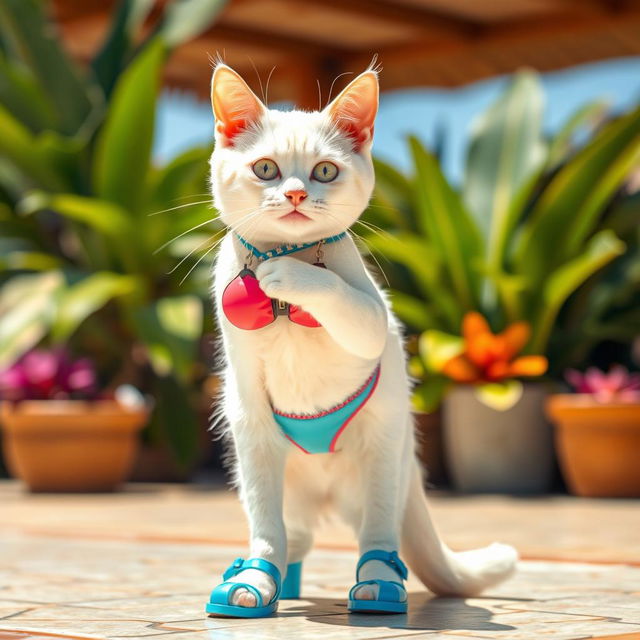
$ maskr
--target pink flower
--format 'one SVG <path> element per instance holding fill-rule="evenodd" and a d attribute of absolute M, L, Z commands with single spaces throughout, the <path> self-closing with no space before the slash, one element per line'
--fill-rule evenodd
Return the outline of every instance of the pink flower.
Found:
<path fill-rule="evenodd" d="M 94 397 L 96 387 L 96 374 L 92 363 L 87 357 L 72 361 L 67 351 L 63 347 L 50 350 L 34 350 L 27 353 L 6 370 L 0 370 L 0 398 L 13 401 L 28 399 L 61 399 L 73 397 Z"/>
<path fill-rule="evenodd" d="M 606 373 L 594 367 L 590 367 L 584 374 L 576 370 L 570 369 L 566 371 L 565 376 L 568 383 L 574 388 L 577 393 L 591 394 L 599 403 L 612 403 L 616 402 L 629 403 L 640 402 L 640 374 L 632 374 L 624 367 L 620 365 L 615 365 Z"/>

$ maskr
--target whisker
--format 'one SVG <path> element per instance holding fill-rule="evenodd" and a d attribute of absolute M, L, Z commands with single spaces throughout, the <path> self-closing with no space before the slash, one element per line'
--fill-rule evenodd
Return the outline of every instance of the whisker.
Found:
<path fill-rule="evenodd" d="M 187 260 L 195 253 L 204 245 L 213 239 L 214 241 L 222 233 L 227 231 L 227 229 L 223 228 L 211 236 L 208 236 L 205 240 L 200 243 L 181 259 L 172 269 L 168 271 L 166 275 L 172 274 Z"/>
<path fill-rule="evenodd" d="M 203 254 L 189 270 L 181 280 L 179 284 L 181 286 L 190 275 L 204 259 L 208 255 L 214 250 L 217 245 L 214 244 Z"/>
<path fill-rule="evenodd" d="M 192 193 L 190 194 L 189 194 L 170 199 L 170 202 L 176 202 L 182 200 L 184 200 L 188 198 L 201 197 L 207 196 L 209 197 L 212 195 L 209 193 Z"/>
<path fill-rule="evenodd" d="M 399 210 L 397 208 L 385 205 L 374 203 L 369 203 L 366 208 L 374 208 L 392 212 Z M 331 206 L 351 207 L 353 205 L 346 203 L 339 203 L 331 202 Z"/>
<path fill-rule="evenodd" d="M 166 213 L 180 209 L 203 204 L 212 204 L 212 200 L 209 199 L 191 203 L 187 203 L 173 207 L 167 209 L 154 212 L 148 214 L 148 217 L 155 216 L 164 213 Z"/>
<path fill-rule="evenodd" d="M 266 81 L 265 98 L 265 105 L 268 105 L 268 95 L 269 85 L 271 78 L 272 75 L 276 68 L 275 64 L 271 69 L 269 73 Z"/>
<path fill-rule="evenodd" d="M 357 220 L 354 224 L 359 224 L 361 225 L 373 233 L 384 239 L 386 235 L 386 237 L 393 237 L 391 233 L 386 230 L 366 221 L 361 220 Z"/>
<path fill-rule="evenodd" d="M 385 280 L 387 287 L 390 288 L 390 284 L 385 272 L 378 260 L 371 250 L 365 238 L 361 236 L 353 229 L 347 229 L 347 231 L 353 238 L 361 241 L 365 246 L 369 254 L 373 259 Z M 329 211 L 325 212 L 330 218 L 339 223 L 340 223 L 339 219 L 335 216 Z"/>
<path fill-rule="evenodd" d="M 265 95 L 263 85 L 257 68 L 251 56 L 247 55 L 247 57 L 249 60 L 256 74 L 259 83 L 260 89 L 264 103 L 266 104 Z"/>
<path fill-rule="evenodd" d="M 391 288 L 391 286 L 387 276 L 379 261 L 374 253 L 369 246 L 365 238 L 357 234 L 350 228 L 349 232 L 360 240 L 365 246 L 367 250 L 369 255 L 373 260 L 376 264 L 379 270 L 384 278 L 387 288 Z"/>
<path fill-rule="evenodd" d="M 327 105 L 330 104 L 332 92 L 336 81 L 343 76 L 348 75 L 353 75 L 353 72 L 343 72 L 334 78 L 331 84 L 328 97 L 327 104 Z"/>
<path fill-rule="evenodd" d="M 171 239 L 166 242 L 152 253 L 155 255 L 161 251 L 175 241 L 191 232 L 208 224 L 215 222 L 218 218 L 217 216 L 207 220 L 183 232 Z"/>
<path fill-rule="evenodd" d="M 206 257 L 219 246 L 226 236 L 226 235 L 214 242 L 214 244 L 206 250 L 203 254 L 189 270 L 181 280 L 179 284 L 181 286 L 189 276 Z M 255 221 L 262 212 L 260 209 L 256 211 L 253 211 L 242 218 L 235 228 L 236 231 L 245 224 Z M 227 229 L 223 230 L 227 232 Z"/>

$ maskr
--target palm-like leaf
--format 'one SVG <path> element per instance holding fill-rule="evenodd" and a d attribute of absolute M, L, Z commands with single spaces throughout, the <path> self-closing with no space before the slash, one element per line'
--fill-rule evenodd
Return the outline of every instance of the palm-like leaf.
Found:
<path fill-rule="evenodd" d="M 135 35 L 152 6 L 151 0 L 122 0 L 104 44 L 87 73 L 80 73 L 68 60 L 42 12 L 38 0 L 6 0 L 0 7 L 0 107 L 0 201 L 0 367 L 44 339 L 65 341 L 96 352 L 108 376 L 133 376 L 146 392 L 163 393 L 158 403 L 162 414 L 154 419 L 183 463 L 195 455 L 196 414 L 195 397 L 204 368 L 196 363 L 198 341 L 203 331 L 212 331 L 212 320 L 202 312 L 208 293 L 206 268 L 195 268 L 211 243 L 200 234 L 201 249 L 193 245 L 192 227 L 203 233 L 216 216 L 206 192 L 209 148 L 189 150 L 164 167 L 154 167 L 151 158 L 155 111 L 162 69 L 173 47 L 205 30 L 224 3 L 219 0 L 185 0 L 167 3 L 154 28 L 140 46 Z M 148 366 L 140 362 L 141 345 L 149 354 Z M 182 276 L 193 270 L 186 286 L 181 285 Z M 9 304 L 19 295 L 25 304 Z"/>

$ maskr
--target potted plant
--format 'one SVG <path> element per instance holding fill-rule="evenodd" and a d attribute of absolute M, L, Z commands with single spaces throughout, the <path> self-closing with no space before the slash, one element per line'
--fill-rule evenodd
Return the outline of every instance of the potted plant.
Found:
<path fill-rule="evenodd" d="M 377 187 L 362 226 L 367 247 L 383 259 L 394 309 L 411 331 L 458 335 L 466 313 L 477 310 L 496 333 L 516 323 L 525 323 L 530 334 L 523 350 L 524 355 L 544 354 L 553 373 L 557 372 L 557 345 L 570 340 L 557 320 L 567 301 L 606 267 L 613 264 L 628 251 L 622 223 L 630 217 L 628 211 L 611 205 L 619 202 L 623 188 L 636 165 L 640 144 L 640 108 L 604 121 L 605 107 L 598 103 L 582 108 L 552 140 L 545 136 L 542 129 L 543 95 L 536 73 L 524 72 L 515 75 L 501 96 L 475 123 L 469 144 L 465 172 L 460 185 L 451 185 L 442 171 L 437 153 L 432 153 L 415 137 L 408 138 L 414 170 L 407 177 L 379 159 L 376 164 Z M 448 389 L 450 409 L 464 394 L 474 395 L 480 390 L 460 389 L 444 384 L 443 374 L 426 366 L 415 392 L 433 409 Z M 543 389 L 534 382 L 527 384 L 523 402 L 536 396 L 536 414 L 542 419 Z M 547 449 L 540 466 L 546 468 L 553 449 L 547 432 Z M 423 339 L 421 353 L 431 340 Z M 520 485 L 514 476 L 512 489 Z"/>
<path fill-rule="evenodd" d="M 547 412 L 555 424 L 555 440 L 562 472 L 569 488 L 576 495 L 590 497 L 640 497 L 640 374 L 630 374 L 625 367 L 615 366 L 607 373 L 592 366 L 584 374 L 570 369 L 566 376 L 568 382 L 576 391 L 572 394 L 554 394 L 548 398 Z"/>
<path fill-rule="evenodd" d="M 551 431 L 543 411 L 545 390 L 540 383 L 523 383 L 520 378 L 535 378 L 544 374 L 548 365 L 546 357 L 538 355 L 520 355 L 530 338 L 530 329 L 525 322 L 513 323 L 498 335 L 492 332 L 485 318 L 479 312 L 468 312 L 463 319 L 461 337 L 434 331 L 426 331 L 421 338 L 421 350 L 426 365 L 434 380 L 444 381 L 444 402 L 443 407 L 445 451 L 448 471 L 455 488 L 464 491 L 526 493 L 539 492 L 549 488 L 553 470 L 553 452 Z"/>
<path fill-rule="evenodd" d="M 140 394 L 131 387 L 120 386 L 112 394 L 98 393 L 96 375 L 92 362 L 85 358 L 72 360 L 66 350 L 59 348 L 50 350 L 31 350 L 10 367 L 0 373 L 0 419 L 3 435 L 3 449 L 8 469 L 27 484 L 31 491 L 105 491 L 114 489 L 127 479 L 132 467 L 139 442 L 138 432 L 148 420 L 149 408 Z"/>
<path fill-rule="evenodd" d="M 155 2 L 120 1 L 101 45 L 88 65 L 78 66 L 68 57 L 42 2 L 11 0 L 0 3 L 1 90 L 0 94 L 0 148 L 0 369 L 7 367 L 46 338 L 50 344 L 71 344 L 75 352 L 91 355 L 105 378 L 125 380 L 155 398 L 158 407 L 143 434 L 145 452 L 150 452 L 157 473 L 155 452 L 166 455 L 184 478 L 203 454 L 200 436 L 206 432 L 206 420 L 201 419 L 202 387 L 208 373 L 200 352 L 208 348 L 214 330 L 211 313 L 204 312 L 210 299 L 208 262 L 220 229 L 206 187 L 210 145 L 187 149 L 166 163 L 153 158 L 156 110 L 163 71 L 173 49 L 207 29 L 224 4 L 218 0 L 188 0 L 164 3 L 154 11 Z"/>

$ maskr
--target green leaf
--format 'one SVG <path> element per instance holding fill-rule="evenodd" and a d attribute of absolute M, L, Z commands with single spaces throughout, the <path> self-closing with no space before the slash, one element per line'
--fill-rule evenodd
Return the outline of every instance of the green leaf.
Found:
<path fill-rule="evenodd" d="M 464 350 L 464 341 L 462 337 L 453 335 L 437 330 L 427 330 L 421 336 L 419 340 L 419 351 L 427 369 L 433 372 L 441 372 L 445 364 L 453 358 L 461 354 Z"/>
<path fill-rule="evenodd" d="M 610 228 L 620 237 L 624 239 L 628 236 L 635 236 L 640 228 L 640 190 L 623 198 L 622 202 L 616 202 L 608 212 L 603 224 L 606 228 Z"/>
<path fill-rule="evenodd" d="M 138 285 L 135 277 L 106 272 L 98 272 L 85 278 L 64 290 L 58 299 L 57 312 L 51 330 L 51 336 L 54 341 L 61 342 L 66 341 L 89 316 L 104 306 L 107 302 L 116 297 L 132 293 Z"/>
<path fill-rule="evenodd" d="M 412 184 L 410 180 L 392 166 L 375 157 L 373 161 L 376 178 L 374 193 L 365 219 L 372 218 L 375 223 L 394 230 L 416 230 L 412 213 L 414 209 Z"/>
<path fill-rule="evenodd" d="M 602 100 L 598 100 L 582 106 L 573 114 L 556 134 L 550 144 L 547 156 L 546 169 L 552 169 L 565 160 L 571 148 L 572 141 L 577 131 L 587 128 L 593 128 L 596 124 L 600 123 L 605 116 L 608 109 L 608 103 Z"/>
<path fill-rule="evenodd" d="M 51 209 L 65 217 L 88 225 L 109 236 L 119 237 L 131 231 L 132 227 L 130 220 L 126 212 L 120 207 L 107 201 L 70 194 L 49 195 L 42 192 L 30 192 L 19 204 L 19 212 L 23 215 L 31 215 L 44 209 Z"/>
<path fill-rule="evenodd" d="M 526 317 L 524 296 L 527 292 L 527 278 L 522 275 L 514 275 L 503 272 L 496 273 L 488 273 L 487 276 L 495 285 L 502 306 L 504 310 L 505 320 L 510 323 L 522 320 Z"/>
<path fill-rule="evenodd" d="M 580 255 L 564 264 L 553 272 L 543 288 L 541 299 L 537 307 L 536 318 L 532 324 L 533 335 L 528 351 L 535 353 L 545 353 L 548 339 L 560 308 L 571 294 L 592 275 L 616 257 L 624 253 L 625 246 L 611 230 L 604 230 L 594 235 Z"/>
<path fill-rule="evenodd" d="M 156 172 L 154 179 L 154 185 L 152 189 L 152 198 L 159 206 L 169 208 L 189 203 L 188 199 L 178 203 L 177 198 L 189 196 L 191 201 L 212 200 L 208 193 L 203 196 L 202 188 L 207 186 L 209 167 L 208 162 L 212 152 L 211 146 L 193 147 L 175 156 L 170 162 Z"/>
<path fill-rule="evenodd" d="M 542 194 L 523 228 L 514 257 L 514 264 L 517 271 L 528 275 L 535 289 L 548 273 L 564 261 L 577 255 L 586 239 L 592 232 L 599 216 L 616 191 L 627 177 L 631 168 L 637 160 L 640 147 L 640 107 L 606 127 L 556 174 Z"/>
<path fill-rule="evenodd" d="M 406 266 L 415 278 L 424 293 L 428 295 L 434 287 L 440 286 L 440 267 L 438 257 L 431 247 L 423 239 L 413 234 L 405 233 L 370 236 L 367 240 L 367 246 L 385 258 L 390 259 Z"/>
<path fill-rule="evenodd" d="M 55 114 L 47 96 L 33 76 L 22 64 L 10 61 L 0 53 L 0 103 L 17 118 L 32 132 L 38 132 L 46 128 L 51 128 L 55 126 Z"/>
<path fill-rule="evenodd" d="M 462 311 L 458 303 L 448 290 L 442 279 L 442 266 L 440 257 L 429 245 L 426 240 L 414 234 L 401 232 L 396 234 L 372 235 L 367 240 L 368 247 L 383 257 L 404 265 L 415 279 L 421 293 L 426 299 L 428 304 L 433 304 L 446 317 L 452 328 L 458 326 L 462 315 Z"/>
<path fill-rule="evenodd" d="M 437 318 L 437 312 L 432 306 L 413 296 L 394 290 L 390 290 L 390 297 L 394 313 L 406 324 L 410 327 L 419 331 L 423 331 L 429 328 L 440 324 Z"/>
<path fill-rule="evenodd" d="M 121 0 L 104 43 L 90 64 L 106 96 L 109 97 L 111 93 L 119 75 L 125 67 L 127 58 L 131 52 L 137 31 L 153 7 L 153 0 Z"/>
<path fill-rule="evenodd" d="M 15 250 L 0 256 L 0 270 L 48 271 L 60 268 L 62 264 L 61 260 L 53 255 L 41 252 Z"/>
<path fill-rule="evenodd" d="M 132 212 L 138 212 L 143 198 L 143 189 L 149 169 L 153 139 L 156 103 L 160 82 L 160 73 L 166 57 L 166 48 L 161 39 L 155 38 L 120 77 L 114 91 L 106 122 L 99 135 L 95 155 L 94 182 L 97 195 Z"/>
<path fill-rule="evenodd" d="M 87 166 L 85 153 L 87 149 L 89 140 L 81 136 L 71 138 L 62 136 L 55 131 L 45 130 L 34 140 L 33 154 L 38 156 L 49 166 L 54 167 L 66 185 L 63 191 L 72 191 L 81 193 L 89 191 Z"/>
<path fill-rule="evenodd" d="M 522 396 L 524 388 L 522 383 L 518 380 L 510 380 L 502 382 L 477 385 L 474 389 L 474 396 L 481 402 L 487 406 L 497 411 L 506 411 L 514 407 L 520 400 Z"/>
<path fill-rule="evenodd" d="M 172 3 L 166 8 L 164 17 L 158 30 L 169 47 L 173 48 L 197 36 L 207 29 L 226 4 L 226 0 L 179 0 Z"/>
<path fill-rule="evenodd" d="M 48 96 L 54 106 L 61 133 L 72 134 L 77 132 L 88 117 L 93 107 L 92 100 L 97 100 L 98 96 L 94 93 L 90 100 L 91 86 L 81 79 L 73 64 L 61 46 L 55 30 L 49 22 L 43 11 L 44 3 L 34 0 L 1 0 L 0 5 L 0 23 L 3 38 L 13 56 L 28 66 Z"/>
<path fill-rule="evenodd" d="M 0 153 L 10 160 L 27 176 L 38 183 L 44 188 L 55 190 L 64 190 L 66 185 L 63 179 L 59 174 L 55 166 L 50 165 L 35 150 L 37 146 L 37 138 L 21 123 L 1 105 L 0 106 L 0 149 Z"/>
<path fill-rule="evenodd" d="M 440 407 L 444 396 L 451 383 L 449 379 L 443 376 L 431 375 L 428 378 L 415 388 L 412 397 L 412 402 L 415 409 L 427 413 L 432 413 Z"/>
<path fill-rule="evenodd" d="M 203 311 L 201 300 L 197 296 L 165 297 L 149 306 L 134 313 L 134 321 L 138 335 L 147 347 L 151 364 L 157 375 L 162 376 L 174 375 L 181 383 L 186 383 L 192 372 L 199 340 L 202 331 Z"/>
<path fill-rule="evenodd" d="M 505 240 L 514 224 L 514 216 L 509 214 L 514 198 L 531 175 L 535 174 L 543 159 L 543 143 L 541 133 L 543 109 L 543 93 L 537 74 L 529 71 L 516 74 L 506 90 L 491 108 L 484 112 L 474 124 L 468 153 L 464 187 L 464 199 L 468 208 L 475 217 L 485 238 L 487 262 L 494 265 L 501 264 Z"/>
<path fill-rule="evenodd" d="M 450 276 L 454 291 L 459 299 L 463 311 L 477 308 L 478 292 L 477 278 L 471 268 L 481 257 L 481 237 L 476 225 L 466 210 L 459 196 L 446 181 L 434 156 L 425 150 L 416 137 L 410 137 L 409 140 L 416 171 L 415 184 L 418 220 L 422 230 L 428 237 L 444 261 L 445 268 Z"/>
<path fill-rule="evenodd" d="M 64 286 L 64 279 L 60 271 L 22 275 L 11 278 L 0 290 L 0 370 L 9 366 L 22 355 L 37 344 L 46 334 L 49 329 L 55 313 L 56 297 Z"/>
<path fill-rule="evenodd" d="M 154 418 L 159 424 L 165 438 L 179 465 L 184 468 L 188 468 L 198 452 L 198 442 L 199 424 L 194 405 L 194 399 L 190 397 L 190 388 L 183 385 L 172 376 L 161 376 L 154 379 L 153 384 L 154 397 L 156 401 L 156 408 Z"/>

